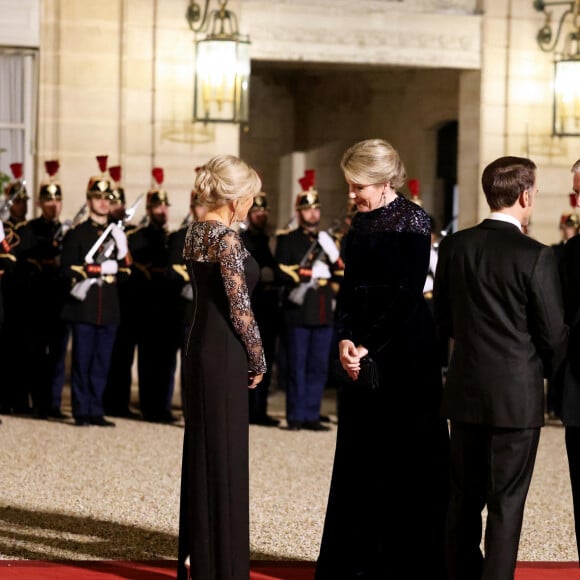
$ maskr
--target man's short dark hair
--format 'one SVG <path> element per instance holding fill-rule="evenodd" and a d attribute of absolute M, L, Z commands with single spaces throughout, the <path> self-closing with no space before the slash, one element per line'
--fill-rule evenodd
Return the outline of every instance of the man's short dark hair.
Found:
<path fill-rule="evenodd" d="M 530 191 L 534 185 L 536 166 L 534 162 L 527 158 L 511 156 L 505 156 L 497 159 L 489 164 L 483 171 L 481 182 L 489 206 L 492 211 L 513 206 L 522 192 L 526 190 Z"/>

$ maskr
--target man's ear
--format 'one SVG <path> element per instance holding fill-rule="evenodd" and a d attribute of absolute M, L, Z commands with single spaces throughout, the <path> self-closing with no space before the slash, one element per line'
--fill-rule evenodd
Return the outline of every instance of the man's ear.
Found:
<path fill-rule="evenodd" d="M 525 208 L 531 206 L 532 204 L 531 196 L 528 190 L 524 190 L 524 191 L 520 193 L 519 200 L 519 205 L 523 208 Z"/>

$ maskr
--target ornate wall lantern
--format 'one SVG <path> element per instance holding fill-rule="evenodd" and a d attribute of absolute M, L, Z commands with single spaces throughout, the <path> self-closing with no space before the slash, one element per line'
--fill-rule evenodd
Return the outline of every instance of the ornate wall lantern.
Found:
<path fill-rule="evenodd" d="M 218 0 L 219 8 L 215 10 L 209 10 L 210 0 L 205 0 L 203 11 L 197 2 L 191 0 L 185 16 L 191 29 L 196 35 L 196 48 L 194 98 L 194 120 L 205 122 L 247 124 L 249 117 L 249 95 L 250 71 L 249 38 L 239 34 L 236 14 L 226 8 L 228 0 Z M 204 37 L 197 39 L 197 33 L 202 33 Z"/>

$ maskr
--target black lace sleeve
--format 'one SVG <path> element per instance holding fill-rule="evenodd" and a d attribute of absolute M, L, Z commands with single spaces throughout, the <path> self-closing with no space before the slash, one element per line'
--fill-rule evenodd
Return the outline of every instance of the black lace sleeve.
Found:
<path fill-rule="evenodd" d="M 267 368 L 259 330 L 253 314 L 244 272 L 244 259 L 246 252 L 238 235 L 233 230 L 226 230 L 219 243 L 219 257 L 220 269 L 226 293 L 229 301 L 230 317 L 233 325 L 240 337 L 248 354 L 249 364 L 249 371 L 256 374 L 265 372 Z"/>

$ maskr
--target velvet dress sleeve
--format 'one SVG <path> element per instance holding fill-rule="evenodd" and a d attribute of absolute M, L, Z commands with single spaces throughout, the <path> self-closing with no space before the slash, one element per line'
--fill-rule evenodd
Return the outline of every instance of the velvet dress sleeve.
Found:
<path fill-rule="evenodd" d="M 416 311 L 425 307 L 423 289 L 429 265 L 430 243 L 430 223 L 426 213 L 409 201 L 400 198 L 387 206 L 373 211 L 355 216 L 345 242 L 345 274 L 338 298 L 336 323 L 339 340 L 348 339 L 367 348 L 372 356 L 393 342 L 398 342 L 400 335 L 408 332 Z"/>

